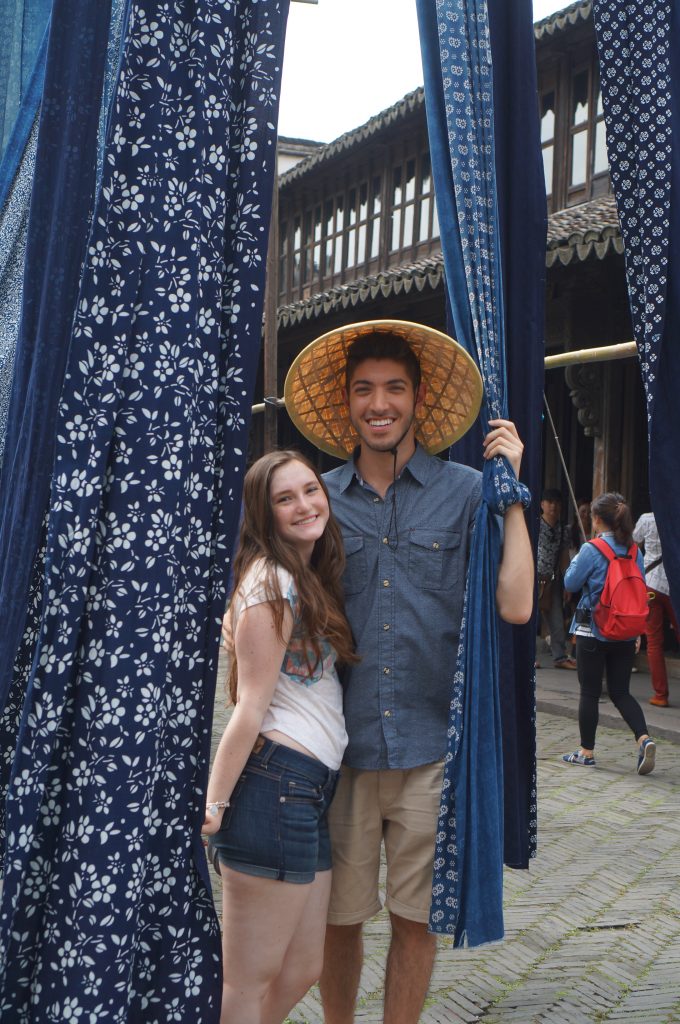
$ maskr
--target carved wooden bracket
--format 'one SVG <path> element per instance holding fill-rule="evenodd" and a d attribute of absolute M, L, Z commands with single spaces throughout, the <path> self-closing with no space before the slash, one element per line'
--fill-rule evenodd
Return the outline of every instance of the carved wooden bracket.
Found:
<path fill-rule="evenodd" d="M 602 437 L 602 372 L 601 365 L 597 363 L 581 363 L 565 367 L 565 378 L 567 385 L 570 389 L 570 396 L 574 405 L 578 411 L 577 416 L 586 436 Z"/>

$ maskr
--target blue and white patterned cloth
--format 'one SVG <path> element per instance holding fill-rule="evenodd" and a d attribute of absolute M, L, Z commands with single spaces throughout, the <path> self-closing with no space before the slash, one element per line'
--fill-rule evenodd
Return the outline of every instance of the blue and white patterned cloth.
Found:
<path fill-rule="evenodd" d="M 475 355 L 485 385 L 481 420 L 486 434 L 489 419 L 507 416 L 504 322 L 494 154 L 493 83 L 487 0 L 418 0 L 429 134 L 448 291 L 458 341 Z M 502 937 L 503 774 L 498 677 L 498 636 L 494 595 L 501 540 L 495 517 L 519 501 L 526 506 L 530 499 L 527 488 L 519 483 L 507 461 L 499 458 L 484 466 L 482 501 L 473 535 L 464 610 L 450 712 L 446 761 L 436 847 L 430 924 L 431 930 L 453 934 L 457 944 L 478 944 Z"/>
<path fill-rule="evenodd" d="M 680 21 L 677 3 L 666 0 L 596 0 L 594 7 L 611 178 L 622 230 L 630 308 L 646 397 L 649 443 L 649 492 L 661 542 L 670 595 L 676 611 L 680 608 L 680 520 L 676 514 L 680 499 L 677 468 L 677 438 L 680 431 L 680 405 L 676 402 L 680 368 L 680 159 Z"/>
<path fill-rule="evenodd" d="M 672 3 L 668 0 L 594 0 L 594 14 L 601 68 L 601 85 L 607 133 L 607 146 L 611 179 L 624 241 L 627 282 L 633 324 L 647 400 L 648 419 L 653 415 L 658 358 L 664 325 L 669 249 L 672 150 L 673 146 L 671 105 L 669 100 Z"/>
<path fill-rule="evenodd" d="M 260 342 L 264 271 L 276 138 L 276 117 L 287 0 L 131 0 L 106 147 L 101 193 L 95 211 L 57 420 L 54 472 L 42 572 L 34 573 L 31 609 L 4 723 L 2 759 L 12 758 L 0 924 L 0 1018 L 9 1022 L 216 1022 L 220 1016 L 220 938 L 200 839 L 219 633 L 232 541 L 238 517 L 251 399 Z"/>

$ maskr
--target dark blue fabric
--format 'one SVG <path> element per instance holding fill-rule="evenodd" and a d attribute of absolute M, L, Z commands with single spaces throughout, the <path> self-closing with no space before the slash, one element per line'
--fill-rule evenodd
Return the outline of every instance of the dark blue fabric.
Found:
<path fill-rule="evenodd" d="M 0 211 L 4 206 L 26 146 L 42 96 L 43 89 L 48 33 L 46 28 L 41 45 L 37 52 L 33 71 L 28 81 L 10 134 L 5 145 L 0 162 Z"/>
<path fill-rule="evenodd" d="M 509 418 L 515 423 L 525 446 L 520 476 L 533 495 L 541 494 L 542 399 L 544 370 L 545 257 L 547 217 L 543 168 L 540 145 L 532 0 L 488 0 L 493 67 L 494 95 L 495 156 L 503 277 Z M 536 770 L 535 679 L 536 611 L 527 625 L 514 627 L 500 622 L 500 684 L 504 770 L 504 861 L 511 867 L 526 868 L 536 849 Z M 534 554 L 537 547 L 540 506 L 536 500 L 527 513 Z"/>
<path fill-rule="evenodd" d="M 541 494 L 541 409 L 544 373 L 544 336 L 545 252 L 547 221 L 545 190 L 535 98 L 537 89 L 531 0 L 521 0 L 511 5 L 504 0 L 488 0 L 493 65 L 495 150 L 505 315 L 509 415 L 525 445 L 521 475 L 532 494 Z M 514 627 L 499 621 L 500 649 L 499 661 L 504 773 L 504 861 L 508 866 L 525 869 L 536 848 L 535 645 L 537 607 L 529 624 Z M 483 432 L 480 419 L 450 451 L 450 459 L 481 469 Z M 538 542 L 539 505 L 536 501 L 526 513 L 534 552 Z M 447 316 L 454 333 L 453 316 Z"/>
<path fill-rule="evenodd" d="M 26 94 L 30 86 L 39 52 L 49 18 L 52 0 L 4 0 L 0 7 L 0 157 L 2 157 L 21 111 Z"/>
<path fill-rule="evenodd" d="M 628 292 L 646 399 L 648 416 L 650 497 L 661 540 L 671 599 L 677 612 L 680 607 L 680 519 L 677 514 L 680 497 L 677 469 L 677 439 L 680 434 L 680 408 L 677 401 L 677 388 L 680 377 L 680 219 L 677 208 L 680 201 L 680 97 L 680 12 L 672 0 L 659 0 L 652 7 L 643 0 L 596 0 L 594 7 L 611 177 L 624 241 Z"/>
<path fill-rule="evenodd" d="M 448 291 L 457 339 L 476 357 L 486 389 L 481 414 L 484 432 L 490 419 L 507 416 L 504 309 L 496 187 L 490 41 L 486 3 L 481 0 L 418 0 L 429 136 Z M 457 944 L 475 945 L 502 937 L 503 779 L 495 590 L 500 540 L 495 516 L 517 501 L 528 502 L 528 494 L 503 458 L 484 465 L 483 498 L 473 537 L 458 662 L 453 683 L 449 736 L 436 849 L 430 928 L 453 934 Z"/>
<path fill-rule="evenodd" d="M 121 1022 L 218 1021 L 221 995 L 219 933 L 200 835 L 204 812 L 218 648 L 229 561 L 238 515 L 253 390 L 260 345 L 264 277 L 276 144 L 276 124 L 287 2 L 242 0 L 221 5 L 183 0 L 131 0 L 105 153 L 103 179 L 88 240 L 59 401 L 50 423 L 54 457 L 42 577 L 34 572 L 28 628 L 22 639 L 13 679 L 27 681 L 8 789 L 4 887 L 0 907 L 0 1005 L 7 1020 Z M 63 42 L 65 65 L 85 64 L 83 39 L 96 23 L 98 5 L 85 4 L 77 30 Z M 99 104 L 92 102 L 87 154 L 94 165 Z M 72 154 L 55 143 L 54 171 Z M 39 636 L 31 632 L 38 609 Z"/>
<path fill-rule="evenodd" d="M 670 73 L 668 84 L 672 125 L 671 174 L 669 242 L 665 315 L 656 385 L 654 411 L 650 426 L 649 455 L 650 495 L 664 555 L 664 564 L 676 617 L 680 616 L 680 516 L 676 513 L 680 505 L 680 488 L 678 472 L 678 439 L 680 435 L 680 404 L 677 397 L 680 378 L 680 50 L 680 10 L 676 2 L 671 9 L 669 45 Z"/>
<path fill-rule="evenodd" d="M 0 473 L 0 606 L 3 610 L 3 628 L 0 632 L 0 712 L 7 701 L 14 659 L 24 627 L 31 575 L 48 502 L 54 455 L 56 412 L 63 380 L 81 272 L 90 225 L 96 154 L 96 133 L 109 22 L 108 0 L 92 5 L 86 0 L 56 0 L 50 31 L 26 252 L 21 323 L 14 363 L 13 387 L 8 412 L 5 453 Z"/>

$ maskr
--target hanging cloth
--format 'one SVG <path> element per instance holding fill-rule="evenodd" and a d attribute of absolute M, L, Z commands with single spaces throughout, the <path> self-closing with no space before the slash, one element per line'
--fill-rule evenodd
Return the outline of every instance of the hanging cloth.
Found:
<path fill-rule="evenodd" d="M 676 398 L 680 374 L 680 26 L 680 9 L 672 0 L 595 0 L 593 8 L 598 48 L 611 180 L 624 242 L 624 253 L 630 310 L 645 391 L 648 421 L 650 497 L 660 536 L 671 597 L 676 612 L 680 610 L 680 532 L 677 439 L 680 435 L 680 406 Z"/>
<path fill-rule="evenodd" d="M 417 0 L 424 71 L 428 128 L 448 292 L 457 339 L 475 355 L 486 387 L 481 420 L 486 433 L 489 419 L 507 416 L 503 299 L 494 158 L 493 91 L 487 3 L 473 0 Z M 518 482 L 506 461 L 498 458 L 483 468 L 483 496 L 472 539 L 460 643 L 451 704 L 449 738 L 436 847 L 430 929 L 452 934 L 457 945 L 476 945 L 502 937 L 503 779 L 500 701 L 498 683 L 498 638 L 494 597 L 500 549 L 500 533 L 495 516 L 517 501 L 528 504 L 528 489 Z"/>
<path fill-rule="evenodd" d="M 238 516 L 251 403 L 260 345 L 264 272 L 275 156 L 276 122 L 287 2 L 172 3 L 132 0 L 125 22 L 122 59 L 107 136 L 102 184 L 93 219 L 57 415 L 39 637 L 32 646 L 25 634 L 14 674 L 28 679 L 7 797 L 6 875 L 0 908 L 0 1006 L 9 1019 L 117 1022 L 218 1021 L 221 992 L 219 935 L 201 837 L 221 615 L 225 604 L 228 558 Z M 82 61 L 82 46 L 75 37 L 70 59 Z M 95 13 L 85 4 L 83 31 Z"/>
<path fill-rule="evenodd" d="M 47 32 L 45 28 L 40 46 L 34 55 L 34 65 L 21 96 L 21 101 L 0 159 L 0 467 L 2 466 L 23 288 L 23 270 L 37 139 L 37 114 L 42 93 L 47 45 Z M 4 106 L 6 122 L 10 117 L 7 89 L 11 61 L 10 53 L 15 34 L 9 20 L 10 4 L 0 14 L 0 109 L 3 109 L 3 82 L 5 86 Z"/>
<path fill-rule="evenodd" d="M 525 444 L 521 473 L 532 494 L 540 493 L 542 482 L 542 430 L 541 407 L 544 371 L 545 254 L 547 219 L 543 164 L 540 147 L 539 117 L 535 115 L 536 79 L 535 43 L 531 0 L 489 0 L 488 6 L 494 89 L 495 162 L 505 317 L 509 414 Z M 499 663 L 504 779 L 504 862 L 514 868 L 526 868 L 536 849 L 536 755 L 535 686 L 536 606 L 531 620 L 521 627 L 499 622 L 500 652 Z M 479 422 L 450 450 L 450 458 L 478 469 L 483 469 L 481 427 Z M 540 510 L 537 503 L 528 510 L 527 521 L 535 553 L 537 547 Z M 451 317 L 450 333 L 455 333 Z"/>
<path fill-rule="evenodd" d="M 4 159 L 12 135 L 16 141 L 17 129 L 26 137 L 33 119 L 34 107 L 32 112 L 26 111 L 25 101 L 35 85 L 35 69 L 44 63 L 44 52 L 41 59 L 39 55 L 44 43 L 45 31 L 49 21 L 52 0 L 4 0 L 0 7 L 0 160 Z M 2 192 L 2 175 L 0 175 L 0 195 Z"/>
<path fill-rule="evenodd" d="M 29 588 L 47 512 L 54 457 L 56 411 L 63 379 L 91 218 L 95 161 L 96 130 L 109 23 L 109 7 L 106 1 L 92 5 L 85 0 L 56 0 L 51 21 L 32 186 L 25 252 L 17 251 L 16 262 L 23 261 L 23 280 L 15 285 L 21 292 L 21 315 L 12 368 L 4 457 L 0 470 L 0 606 L 3 610 L 3 628 L 0 632 L 0 712 L 7 706 L 15 658 L 26 623 Z M 15 730 L 0 732 L 0 777 L 4 790 L 17 734 Z M 7 316 L 17 309 L 18 295 L 7 291 Z M 21 699 L 14 684 L 12 704 Z M 87 43 L 88 61 L 82 60 L 82 48 Z"/>

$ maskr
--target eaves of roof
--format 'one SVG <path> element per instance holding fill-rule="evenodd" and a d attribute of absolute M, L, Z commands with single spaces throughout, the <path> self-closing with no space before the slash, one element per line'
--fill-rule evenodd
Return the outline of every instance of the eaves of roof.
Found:
<path fill-rule="evenodd" d="M 279 180 L 279 187 L 283 188 L 307 174 L 319 164 L 348 151 L 413 111 L 424 106 L 424 90 L 421 86 L 404 97 L 392 106 L 373 116 L 364 124 L 342 135 L 336 140 L 321 146 L 313 153 L 283 174 Z"/>
<path fill-rule="evenodd" d="M 441 283 L 443 272 L 443 257 L 441 252 L 408 265 L 392 268 L 376 275 L 338 286 L 295 303 L 278 307 L 278 327 L 283 328 L 330 313 L 336 310 L 354 307 L 381 297 L 407 295 L 413 290 L 420 292 L 427 288 L 436 289 Z"/>
<path fill-rule="evenodd" d="M 443 256 L 440 252 L 406 265 L 389 269 L 376 275 L 338 286 L 295 303 L 282 306 L 278 308 L 278 327 L 282 329 L 341 310 L 357 307 L 381 297 L 385 298 L 441 287 L 444 270 Z M 610 250 L 622 254 L 623 248 L 614 197 L 605 196 L 558 212 L 549 217 L 546 258 L 546 267 L 563 266 L 576 261 L 581 262 L 591 257 L 603 260 Z"/>
<path fill-rule="evenodd" d="M 579 0 L 567 7 L 550 15 L 534 24 L 534 34 L 537 41 L 547 36 L 552 36 L 557 32 L 574 25 L 589 18 L 592 10 L 592 0 Z"/>
<path fill-rule="evenodd" d="M 549 217 L 547 239 L 546 266 L 549 268 L 557 264 L 566 265 L 575 260 L 583 261 L 593 255 L 602 261 L 611 249 L 618 254 L 623 253 L 623 239 L 621 235 L 614 195 L 606 195 L 582 204 L 559 211 Z"/>

